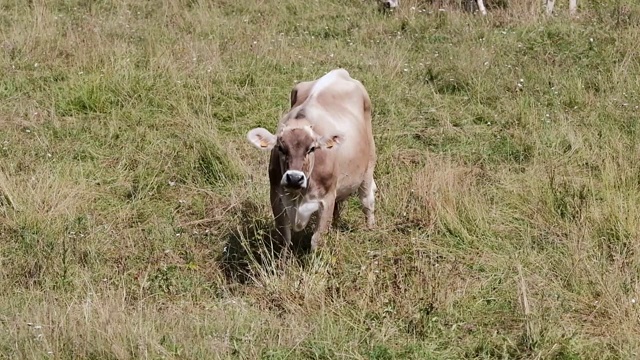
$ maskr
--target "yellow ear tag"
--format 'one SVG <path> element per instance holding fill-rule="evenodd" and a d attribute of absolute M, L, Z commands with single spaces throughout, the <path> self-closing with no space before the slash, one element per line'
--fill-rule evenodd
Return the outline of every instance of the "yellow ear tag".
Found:
<path fill-rule="evenodd" d="M 325 142 L 325 147 L 329 149 L 330 149 L 336 145 L 337 143 L 334 139 L 333 137 L 329 139 Z"/>
<path fill-rule="evenodd" d="M 263 139 L 261 139 L 260 141 L 260 145 L 263 149 L 264 148 L 268 147 L 269 143 Z"/>

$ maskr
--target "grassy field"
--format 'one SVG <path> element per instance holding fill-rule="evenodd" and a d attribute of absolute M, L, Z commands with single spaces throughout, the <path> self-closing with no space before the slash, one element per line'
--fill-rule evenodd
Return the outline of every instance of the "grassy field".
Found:
<path fill-rule="evenodd" d="M 401 9 L 390 17 L 376 11 L 375 1 L 223 0 L 142 1 L 3 0 L 0 7 L 0 359 L 218 359 L 637 359 L 640 355 L 640 6 L 632 0 L 580 1 L 579 18 L 569 20 L 565 1 L 557 1 L 555 17 L 544 19 L 541 1 L 512 1 L 511 8 L 490 8 L 487 18 L 464 13 L 453 5 L 404 0 Z M 273 131 L 295 82 L 313 79 L 342 66 L 367 87 L 374 106 L 374 131 L 378 152 L 377 230 L 367 231 L 356 198 L 344 208 L 342 225 L 328 234 L 325 248 L 314 256 L 305 252 L 308 234 L 300 236 L 295 256 L 279 260 L 269 252 L 266 240 L 273 223 L 268 200 L 267 155 L 246 142 L 246 131 L 260 125 Z"/>

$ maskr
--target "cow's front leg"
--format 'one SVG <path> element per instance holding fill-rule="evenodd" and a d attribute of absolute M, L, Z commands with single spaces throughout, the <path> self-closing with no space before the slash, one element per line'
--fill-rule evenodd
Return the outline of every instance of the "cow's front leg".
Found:
<path fill-rule="evenodd" d="M 483 15 L 487 15 L 487 12 L 485 7 L 484 2 L 483 0 L 477 0 L 478 7 L 481 14 Z"/>
<path fill-rule="evenodd" d="M 316 230 L 313 235 L 311 241 L 311 250 L 313 251 L 317 250 L 318 247 L 323 245 L 323 241 L 322 237 L 328 230 L 331 224 L 334 212 L 335 200 L 335 196 L 327 196 L 321 203 L 319 218 Z"/>
<path fill-rule="evenodd" d="M 271 190 L 271 202 L 272 210 L 274 217 L 276 230 L 282 241 L 282 244 L 286 250 L 289 248 L 291 243 L 291 230 L 288 216 L 280 194 L 275 190 Z"/>
<path fill-rule="evenodd" d="M 340 219 L 340 213 L 341 201 L 335 201 L 334 204 L 333 216 L 332 221 L 332 225 L 334 228 L 338 226 Z"/>

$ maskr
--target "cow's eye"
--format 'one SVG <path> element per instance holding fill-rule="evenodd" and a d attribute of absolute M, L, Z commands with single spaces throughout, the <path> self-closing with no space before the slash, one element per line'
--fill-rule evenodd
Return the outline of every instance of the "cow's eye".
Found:
<path fill-rule="evenodd" d="M 287 151 L 286 150 L 282 145 L 278 145 L 278 150 L 281 154 L 286 155 L 287 155 Z"/>
<path fill-rule="evenodd" d="M 316 149 L 316 148 L 312 146 L 312 147 L 309 148 L 307 152 L 307 154 L 313 153 Z"/>

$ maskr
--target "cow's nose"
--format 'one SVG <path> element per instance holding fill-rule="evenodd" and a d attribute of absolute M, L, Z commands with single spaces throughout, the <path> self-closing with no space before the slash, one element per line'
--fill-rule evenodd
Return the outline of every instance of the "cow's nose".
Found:
<path fill-rule="evenodd" d="M 303 184 L 304 180 L 304 174 L 297 172 L 288 172 L 286 175 L 286 183 L 291 186 L 299 187 Z"/>

